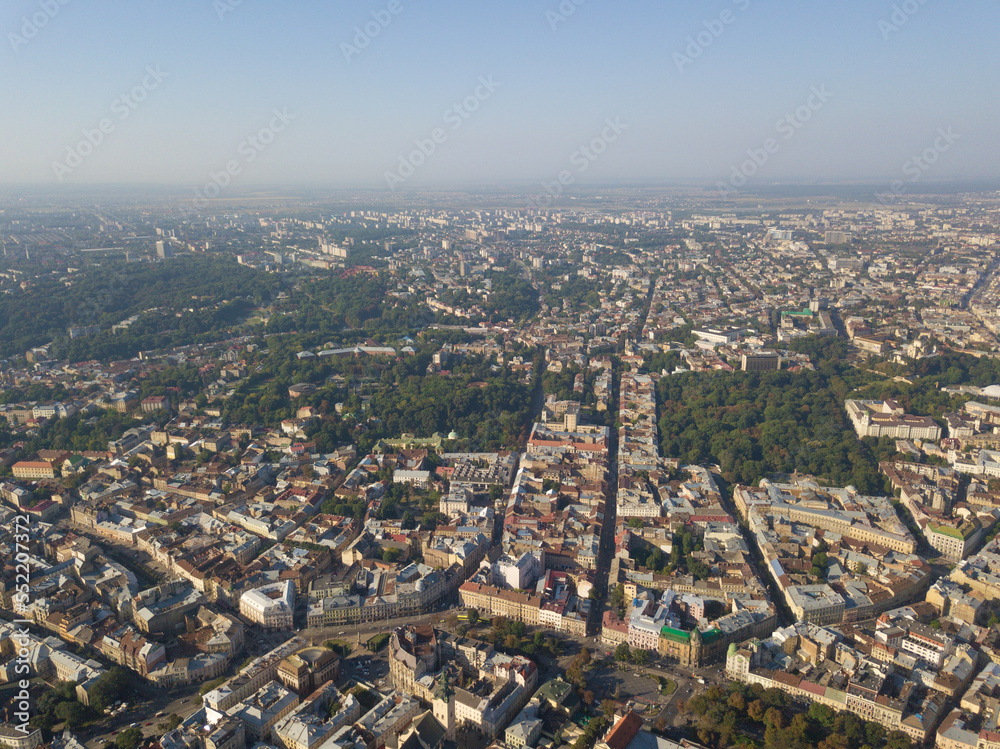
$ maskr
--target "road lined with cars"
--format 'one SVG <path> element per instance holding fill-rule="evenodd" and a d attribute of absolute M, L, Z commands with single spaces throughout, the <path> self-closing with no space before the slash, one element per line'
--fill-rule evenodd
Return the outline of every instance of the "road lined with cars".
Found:
<path fill-rule="evenodd" d="M 106 743 L 111 742 L 123 731 L 131 727 L 139 727 L 146 737 L 158 736 L 164 733 L 156 727 L 173 713 L 184 719 L 201 707 L 201 699 L 196 694 L 180 698 L 162 690 L 156 690 L 151 699 L 134 702 L 119 702 L 112 709 L 112 713 L 105 722 L 80 728 L 76 732 L 78 740 L 90 749 L 103 749 Z"/>

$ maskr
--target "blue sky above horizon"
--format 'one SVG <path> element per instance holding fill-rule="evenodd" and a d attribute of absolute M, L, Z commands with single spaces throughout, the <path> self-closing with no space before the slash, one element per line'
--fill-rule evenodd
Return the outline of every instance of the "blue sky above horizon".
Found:
<path fill-rule="evenodd" d="M 389 171 L 405 186 L 552 182 L 562 173 L 574 183 L 660 184 L 729 182 L 741 168 L 751 185 L 796 180 L 836 181 L 929 180 L 999 177 L 1000 51 L 993 39 L 1000 24 L 1000 3 L 984 0 L 844 3 L 831 0 L 719 0 L 693 3 L 676 0 L 537 0 L 376 0 L 368 2 L 179 0 L 8 0 L 0 11 L 1 132 L 0 183 L 127 183 L 205 185 L 231 165 L 231 183 L 386 187 Z M 347 61 L 344 48 L 380 12 L 392 21 Z M 121 97 L 146 80 L 145 99 L 131 110 Z M 275 123 L 283 127 L 267 145 L 246 140 Z M 79 143 L 104 120 L 107 131 L 92 149 Z M 148 68 L 167 74 L 152 89 Z M 294 116 L 286 125 L 273 117 L 275 109 Z M 33 16 L 47 21 L 29 38 Z M 702 50 L 679 70 L 678 57 Z M 934 163 L 913 162 L 930 148 Z M 778 125 L 790 113 L 800 128 Z M 579 151 L 596 139 L 601 153 Z M 420 158 L 417 140 L 435 152 Z M 476 111 L 455 112 L 468 99 Z M 497 82 L 495 91 L 483 87 L 480 78 Z M 608 130 L 608 119 L 626 127 Z M 959 137 L 942 140 L 941 129 Z"/>

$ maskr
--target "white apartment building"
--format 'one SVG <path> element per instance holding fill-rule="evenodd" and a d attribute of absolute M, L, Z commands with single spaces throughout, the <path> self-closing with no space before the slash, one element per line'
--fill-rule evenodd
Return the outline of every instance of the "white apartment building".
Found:
<path fill-rule="evenodd" d="M 847 400 L 844 406 L 859 437 L 876 437 L 886 436 L 900 439 L 916 439 L 936 441 L 941 438 L 941 428 L 932 418 L 905 414 L 895 401 L 888 399 L 882 401 Z"/>
<path fill-rule="evenodd" d="M 928 523 L 924 529 L 924 535 L 929 545 L 940 552 L 951 561 L 959 562 L 966 558 L 982 539 L 983 531 L 982 527 L 977 524 L 960 529 L 941 524 Z"/>
<path fill-rule="evenodd" d="M 43 744 L 41 729 L 35 729 L 25 735 L 16 725 L 4 723 L 0 725 L 0 746 L 4 749 L 33 749 Z"/>
<path fill-rule="evenodd" d="M 952 649 L 949 642 L 943 637 L 939 640 L 925 636 L 911 630 L 900 644 L 901 649 L 918 657 L 935 668 L 940 668 L 946 657 Z"/>
<path fill-rule="evenodd" d="M 536 557 L 529 552 L 525 552 L 515 560 L 505 555 L 495 562 L 493 568 L 493 575 L 494 583 L 499 587 L 515 590 L 521 590 L 528 589 L 540 573 L 540 566 Z"/>
<path fill-rule="evenodd" d="M 669 623 L 669 605 L 658 604 L 654 601 L 648 601 L 640 599 L 633 602 L 632 610 L 630 614 L 627 641 L 630 647 L 656 652 L 658 651 L 660 633 L 663 627 Z"/>
<path fill-rule="evenodd" d="M 270 630 L 281 630 L 292 629 L 295 600 L 295 589 L 292 581 L 287 580 L 266 585 L 243 593 L 240 599 L 240 612 L 252 622 Z"/>

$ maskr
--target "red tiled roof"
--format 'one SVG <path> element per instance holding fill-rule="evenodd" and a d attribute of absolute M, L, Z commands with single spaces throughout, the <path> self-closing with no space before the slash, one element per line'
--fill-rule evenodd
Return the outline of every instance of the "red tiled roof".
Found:
<path fill-rule="evenodd" d="M 780 672 L 775 672 L 773 679 L 776 681 L 794 688 L 799 686 L 802 681 L 801 677 L 791 674 Z"/>
<path fill-rule="evenodd" d="M 643 719 L 634 711 L 629 711 L 612 729 L 606 738 L 606 742 L 611 749 L 625 749 L 628 745 L 635 737 L 643 725 Z"/>
<path fill-rule="evenodd" d="M 825 693 L 825 687 L 816 684 L 803 679 L 799 685 L 799 688 L 805 691 L 822 697 Z"/>

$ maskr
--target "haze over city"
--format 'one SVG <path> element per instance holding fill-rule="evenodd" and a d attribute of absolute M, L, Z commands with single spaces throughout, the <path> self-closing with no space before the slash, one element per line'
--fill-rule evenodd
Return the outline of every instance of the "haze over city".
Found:
<path fill-rule="evenodd" d="M 391 188 L 510 182 L 534 185 L 568 171 L 575 184 L 729 184 L 746 159 L 759 155 L 749 185 L 786 181 L 924 181 L 989 178 L 1000 172 L 994 127 L 1000 113 L 1000 55 L 994 42 L 1000 11 L 996 2 L 768 2 L 738 0 L 703 3 L 592 0 L 477 2 L 268 3 L 261 0 L 196 0 L 188 3 L 15 0 L 0 11 L 5 47 L 0 53 L 4 101 L 0 125 L 7 146 L 0 157 L 0 181 L 9 184 L 61 185 L 107 183 L 201 186 L 234 161 L 233 188 L 273 184 Z M 932 149 L 932 164 L 910 163 Z"/>
<path fill-rule="evenodd" d="M 1000 68 L 998 0 L 708 0 L 353 0 L 6 0 L 0 15 L 0 501 L 0 749 L 998 749 L 1000 742 Z"/>

